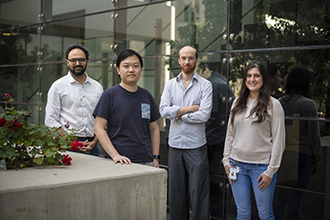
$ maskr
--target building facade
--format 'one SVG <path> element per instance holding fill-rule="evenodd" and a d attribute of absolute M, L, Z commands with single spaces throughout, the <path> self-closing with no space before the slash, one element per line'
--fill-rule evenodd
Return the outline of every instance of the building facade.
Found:
<path fill-rule="evenodd" d="M 181 71 L 177 59 L 177 52 L 183 45 L 192 45 L 198 50 L 200 61 L 196 71 L 203 77 L 208 78 L 212 71 L 209 64 L 213 64 L 227 79 L 227 87 L 231 87 L 237 98 L 244 68 L 249 61 L 259 60 L 267 66 L 272 63 L 279 67 L 284 83 L 291 68 L 297 64 L 309 69 L 312 74 L 312 97 L 317 104 L 319 117 L 312 119 L 306 119 L 299 116 L 291 120 L 298 123 L 307 120 L 318 120 L 321 132 L 322 158 L 320 169 L 313 175 L 309 186 L 305 189 L 286 184 L 297 179 L 299 160 L 297 156 L 291 157 L 292 173 L 280 169 L 277 185 L 274 202 L 280 191 L 285 189 L 289 193 L 299 193 L 304 196 L 302 204 L 302 219 L 330 219 L 330 90 L 329 86 L 330 76 L 330 1 L 318 0 L 180 0 L 177 1 L 145 0 L 2 0 L 0 3 L 0 93 L 13 93 L 14 107 L 27 109 L 33 113 L 32 123 L 43 123 L 48 89 L 55 80 L 66 74 L 68 70 L 65 63 L 65 51 L 72 44 L 82 44 L 90 51 L 90 59 L 87 72 L 91 77 L 99 81 L 105 89 L 119 83 L 115 63 L 117 55 L 123 50 L 129 48 L 138 51 L 143 57 L 145 63 L 139 85 L 149 90 L 158 104 L 165 83 Z M 211 172 L 211 219 L 235 219 L 235 207 L 228 182 L 220 169 L 220 155 L 210 158 Z M 167 167 L 167 128 L 165 120 L 159 119 L 161 131 L 161 165 Z M 225 103 L 224 112 L 225 119 L 219 122 L 219 126 L 226 126 L 226 118 L 229 114 L 231 99 L 228 94 L 220 102 Z M 280 98 L 283 94 L 283 84 L 275 91 L 274 96 Z M 4 108 L 5 102 L 0 100 L 0 113 Z M 253 206 L 253 218 L 257 217 L 256 210 Z"/>

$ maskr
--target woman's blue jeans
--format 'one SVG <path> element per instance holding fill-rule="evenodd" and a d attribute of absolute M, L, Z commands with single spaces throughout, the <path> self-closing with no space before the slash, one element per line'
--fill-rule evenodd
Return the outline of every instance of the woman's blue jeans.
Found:
<path fill-rule="evenodd" d="M 236 166 L 240 168 L 240 172 L 237 174 L 237 178 L 231 186 L 237 209 L 237 220 L 244 220 L 251 219 L 251 186 L 252 186 L 257 206 L 259 218 L 262 220 L 273 220 L 274 218 L 273 207 L 272 209 L 276 179 L 276 175 L 275 173 L 270 184 L 266 189 L 262 190 L 258 189 L 259 182 L 257 180 L 260 174 L 262 174 L 267 168 L 269 164 L 256 164 L 237 162 L 236 160 Z M 233 161 L 231 158 L 230 162 L 233 167 Z"/>

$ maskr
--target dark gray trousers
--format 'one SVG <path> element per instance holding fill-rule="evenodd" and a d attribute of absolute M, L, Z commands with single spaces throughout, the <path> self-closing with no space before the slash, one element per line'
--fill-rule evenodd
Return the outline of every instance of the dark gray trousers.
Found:
<path fill-rule="evenodd" d="M 209 173 L 209 169 L 207 147 L 205 144 L 204 146 L 194 149 L 178 149 L 170 147 L 169 150 L 168 164 L 169 180 L 169 202 L 170 216 L 171 220 L 189 220 L 189 205 L 188 194 L 189 192 L 192 215 L 192 220 L 205 220 L 209 219 L 210 188 Z"/>

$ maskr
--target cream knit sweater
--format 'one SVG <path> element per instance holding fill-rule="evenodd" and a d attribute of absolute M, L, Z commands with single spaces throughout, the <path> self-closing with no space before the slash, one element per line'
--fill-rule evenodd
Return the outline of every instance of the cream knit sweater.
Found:
<path fill-rule="evenodd" d="M 271 101 L 272 105 L 268 109 L 269 117 L 261 123 L 251 123 L 257 119 L 254 113 L 253 117 L 248 117 L 252 108 L 256 105 L 257 100 L 248 98 L 246 111 L 240 115 L 236 115 L 233 126 L 229 119 L 225 145 L 223 162 L 224 166 L 229 165 L 229 157 L 237 161 L 246 163 L 263 164 L 269 164 L 268 169 L 264 172 L 268 177 L 273 178 L 273 174 L 277 172 L 281 162 L 283 152 L 285 148 L 285 125 L 284 112 L 280 103 L 277 99 L 271 97 Z M 233 106 L 235 106 L 237 100 L 235 100 Z"/>

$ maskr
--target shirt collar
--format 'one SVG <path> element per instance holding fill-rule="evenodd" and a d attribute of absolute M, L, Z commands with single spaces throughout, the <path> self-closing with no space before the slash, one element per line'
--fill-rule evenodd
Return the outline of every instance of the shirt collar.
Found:
<path fill-rule="evenodd" d="M 195 70 L 194 73 L 192 80 L 194 80 L 194 79 L 198 81 L 199 81 L 199 80 L 201 76 L 199 76 L 196 72 Z M 182 72 L 180 72 L 180 74 L 176 77 L 176 81 L 179 82 L 181 81 Z"/>
<path fill-rule="evenodd" d="M 73 77 L 71 74 L 70 70 L 69 70 L 67 75 L 68 75 L 70 82 L 71 83 L 77 82 Z M 90 83 L 90 78 L 87 73 L 88 72 L 85 72 L 86 76 L 86 79 L 84 83 Z"/>

